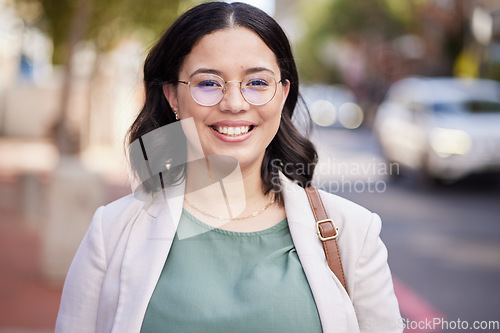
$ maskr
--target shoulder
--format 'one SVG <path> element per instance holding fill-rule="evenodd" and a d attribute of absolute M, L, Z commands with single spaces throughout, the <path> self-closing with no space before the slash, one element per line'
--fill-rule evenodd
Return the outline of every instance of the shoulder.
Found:
<path fill-rule="evenodd" d="M 356 231 L 357 234 L 362 233 L 362 230 L 367 229 L 376 214 L 374 214 L 364 207 L 338 195 L 319 190 L 322 201 L 329 218 L 333 219 L 336 225 L 341 229 L 347 229 L 347 232 Z M 285 195 L 285 203 L 288 201 L 289 206 L 300 206 L 299 210 L 310 209 L 310 204 L 305 189 L 289 179 L 285 175 L 280 175 L 282 189 Z"/>
<path fill-rule="evenodd" d="M 347 222 L 359 224 L 364 224 L 368 223 L 372 220 L 373 216 L 373 212 L 358 204 L 354 202 L 335 194 L 329 193 L 322 190 L 319 190 L 323 203 L 327 212 L 331 218 L 336 218 L 338 222 L 343 224 Z"/>
<path fill-rule="evenodd" d="M 104 223 L 111 223 L 115 221 L 127 220 L 136 215 L 140 211 L 147 206 L 147 202 L 139 200 L 133 194 L 129 194 L 110 203 L 102 207 L 102 216 Z"/>
<path fill-rule="evenodd" d="M 338 244 L 345 268 L 346 275 L 352 274 L 355 270 L 355 264 L 358 264 L 363 256 L 373 257 L 373 253 L 379 251 L 381 243 L 380 239 L 380 235 L 382 224 L 380 217 L 362 206 L 340 196 L 322 191 L 320 193 L 328 215 L 334 222 L 339 229 Z M 386 251 L 384 246 L 382 252 L 382 261 L 386 260 Z"/>
<path fill-rule="evenodd" d="M 380 233 L 381 223 L 379 216 L 362 206 L 354 202 L 340 196 L 320 190 L 320 194 L 328 216 L 334 220 L 334 222 L 340 230 L 339 243 L 349 240 L 352 241 L 356 240 L 359 242 L 363 242 L 368 233 L 374 233 L 377 235 Z"/>
<path fill-rule="evenodd" d="M 362 244 L 368 232 L 378 234 L 380 231 L 380 217 L 362 206 L 338 195 L 319 190 L 322 201 L 329 218 L 333 220 L 335 224 L 339 229 L 339 235 L 338 242 L 341 247 L 343 243 L 356 244 Z M 283 175 L 281 175 L 280 180 L 285 196 L 285 205 L 290 207 L 290 213 L 296 213 L 300 211 L 303 217 L 304 210 L 311 210 L 310 205 L 305 189 Z M 310 227 L 315 229 L 314 220 L 310 221 Z M 308 219 L 313 219 L 312 214 L 308 214 Z"/>
<path fill-rule="evenodd" d="M 90 236 L 98 234 L 102 240 L 108 263 L 117 246 L 121 238 L 127 238 L 132 226 L 143 214 L 147 214 L 147 210 L 151 203 L 139 200 L 132 194 L 130 194 L 98 208 L 95 214 L 88 232 Z"/>

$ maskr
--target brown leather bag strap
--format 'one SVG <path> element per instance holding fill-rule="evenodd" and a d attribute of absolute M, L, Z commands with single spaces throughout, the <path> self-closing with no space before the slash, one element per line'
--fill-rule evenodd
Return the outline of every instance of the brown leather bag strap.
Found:
<path fill-rule="evenodd" d="M 327 214 L 317 188 L 313 187 L 307 187 L 305 190 L 312 210 L 316 221 L 316 225 L 318 236 L 322 242 L 329 267 L 342 284 L 347 293 L 348 291 L 338 246 L 336 239 L 339 235 L 338 230 L 333 220 L 328 218 Z"/>

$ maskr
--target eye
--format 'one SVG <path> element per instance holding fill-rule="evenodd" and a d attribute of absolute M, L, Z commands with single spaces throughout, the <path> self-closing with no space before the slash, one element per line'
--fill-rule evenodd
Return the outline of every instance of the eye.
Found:
<path fill-rule="evenodd" d="M 221 87 L 221 84 L 216 80 L 204 80 L 197 83 L 196 84 L 197 87 L 202 87 L 200 88 L 208 87 L 217 88 Z"/>
<path fill-rule="evenodd" d="M 268 81 L 264 79 L 260 78 L 256 79 L 253 79 L 249 81 L 246 85 L 249 87 L 264 87 L 269 85 Z"/>

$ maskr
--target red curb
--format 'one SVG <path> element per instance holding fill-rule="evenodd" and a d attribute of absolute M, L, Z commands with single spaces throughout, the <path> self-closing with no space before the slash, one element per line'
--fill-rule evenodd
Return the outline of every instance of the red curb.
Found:
<path fill-rule="evenodd" d="M 440 319 L 445 319 L 444 314 L 406 285 L 400 280 L 393 276 L 394 289 L 399 302 L 400 310 L 403 317 L 411 322 L 406 321 L 405 324 L 411 324 L 411 327 L 417 327 L 417 328 L 405 328 L 405 333 L 420 333 L 424 332 L 429 333 L 434 333 L 442 331 L 434 327 L 429 330 L 429 322 L 432 323 L 435 318 Z"/>

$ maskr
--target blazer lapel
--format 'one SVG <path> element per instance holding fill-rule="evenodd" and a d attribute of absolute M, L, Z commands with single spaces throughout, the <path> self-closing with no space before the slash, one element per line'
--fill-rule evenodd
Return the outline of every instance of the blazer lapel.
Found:
<path fill-rule="evenodd" d="M 168 195 L 156 198 L 149 206 L 142 211 L 132 227 L 123 260 L 120 277 L 120 294 L 113 332 L 139 332 L 141 328 L 143 319 L 152 294 L 155 288 L 167 257 L 179 222 L 182 211 L 184 190 L 184 184 L 170 188 Z"/>
<path fill-rule="evenodd" d="M 285 207 L 291 235 L 306 276 L 314 298 L 321 321 L 323 332 L 340 332 L 347 333 L 346 301 L 350 304 L 349 298 L 342 286 L 327 266 L 325 254 L 321 242 L 316 234 L 315 221 L 312 211 L 308 207 L 308 201 L 304 189 L 293 183 L 281 173 L 281 181 L 285 202 Z"/>

